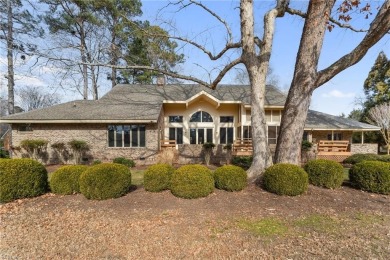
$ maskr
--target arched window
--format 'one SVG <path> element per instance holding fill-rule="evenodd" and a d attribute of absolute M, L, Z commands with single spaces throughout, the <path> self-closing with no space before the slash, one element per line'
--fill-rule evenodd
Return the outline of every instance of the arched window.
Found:
<path fill-rule="evenodd" d="M 190 121 L 191 122 L 213 122 L 213 120 L 210 114 L 204 111 L 198 111 L 191 116 Z"/>

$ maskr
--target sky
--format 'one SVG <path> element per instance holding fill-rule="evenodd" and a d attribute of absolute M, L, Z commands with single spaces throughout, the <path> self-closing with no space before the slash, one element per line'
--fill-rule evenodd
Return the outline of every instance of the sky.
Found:
<path fill-rule="evenodd" d="M 179 5 L 168 5 L 168 1 L 142 0 L 143 19 L 149 20 L 153 24 L 160 25 L 173 35 L 186 37 L 203 45 L 215 53 L 222 49 L 226 42 L 227 36 L 225 27 L 213 17 L 197 6 L 190 6 L 181 10 Z M 381 50 L 390 58 L 390 34 L 388 34 L 370 50 L 360 62 L 344 71 L 319 88 L 313 93 L 311 109 L 334 115 L 347 114 L 357 106 L 355 101 L 364 96 L 363 89 L 363 83 Z M 299 17 L 286 14 L 284 18 L 277 18 L 271 63 L 272 70 L 279 82 L 278 87 L 287 92 L 293 76 L 295 62 L 304 21 Z M 184 53 L 186 62 L 178 67 L 178 71 L 182 74 L 195 76 L 205 80 L 216 74 L 223 65 L 239 55 L 238 51 L 229 52 L 221 61 L 213 62 L 209 60 L 208 56 L 187 44 L 179 43 L 178 52 Z M 327 31 L 320 60 L 319 69 L 325 68 L 353 49 L 363 37 L 364 33 L 351 32 L 347 29 L 341 29 L 336 27 L 331 33 Z M 67 91 L 56 87 L 55 68 L 43 66 L 31 75 L 23 70 L 23 64 L 19 62 L 16 72 L 17 84 L 44 87 L 59 94 L 64 102 L 83 98 L 79 93 Z M 223 18 L 231 29 L 233 36 L 233 41 L 237 41 L 240 35 L 239 20 L 239 0 L 217 0 L 201 2 Z M 265 1 L 255 0 L 255 32 L 261 39 L 262 33 L 262 21 L 265 12 L 274 6 L 274 1 Z M 370 21 L 366 19 L 356 11 L 351 22 L 355 28 L 367 29 Z M 0 48 L 0 74 L 6 75 L 6 59 L 4 46 Z M 223 79 L 222 83 L 227 84 L 235 83 L 235 76 L 238 70 L 234 70 Z M 292 1 L 291 5 L 297 9 L 306 10 L 308 1 Z M 101 82 L 100 96 L 110 89 L 111 82 L 105 80 Z M 6 79 L 0 76 L 0 94 L 6 92 Z M 375 16 L 375 9 L 382 1 L 370 1 Z M 333 12 L 332 16 L 337 18 L 337 13 Z M 362 1 L 363 5 L 369 1 Z"/>

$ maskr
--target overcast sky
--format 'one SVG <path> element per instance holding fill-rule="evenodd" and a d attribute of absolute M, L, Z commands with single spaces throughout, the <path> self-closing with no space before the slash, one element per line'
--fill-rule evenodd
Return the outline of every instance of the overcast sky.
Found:
<path fill-rule="evenodd" d="M 222 48 L 226 41 L 226 30 L 216 19 L 197 6 L 192 6 L 177 12 L 178 6 L 167 6 L 169 1 L 143 0 L 143 19 L 147 19 L 153 24 L 157 24 L 163 27 L 173 34 L 190 38 L 217 52 Z M 363 83 L 380 51 L 384 51 L 386 55 L 390 58 L 390 35 L 387 35 L 369 51 L 365 57 L 356 65 L 344 71 L 314 92 L 311 108 L 315 110 L 335 115 L 348 114 L 353 109 L 356 98 L 363 97 Z M 273 50 L 271 58 L 271 66 L 274 73 L 278 78 L 280 88 L 287 90 L 291 82 L 303 24 L 301 17 L 286 15 L 285 17 L 277 19 Z M 336 28 L 331 32 L 327 32 L 321 56 L 319 69 L 325 68 L 340 57 L 353 49 L 363 37 L 365 33 L 357 33 L 344 29 Z M 179 69 L 181 73 L 188 74 L 206 79 L 209 77 L 209 72 L 216 73 L 222 65 L 237 56 L 239 52 L 230 52 L 222 61 L 211 62 L 208 57 L 187 44 L 182 44 L 178 51 L 184 53 L 186 61 Z M 51 74 L 54 68 L 44 67 L 28 77 L 22 64 L 17 64 L 17 84 L 22 86 L 27 85 L 49 87 L 49 91 L 55 91 L 62 96 L 63 101 L 83 98 L 80 94 L 75 92 L 67 92 L 57 87 L 55 79 Z M 201 1 L 224 19 L 231 28 L 236 41 L 240 35 L 239 26 L 239 0 L 217 0 L 215 1 Z M 260 1 L 255 1 L 256 32 L 261 38 L 262 30 L 262 19 L 264 12 L 273 6 L 274 1 Z M 4 94 L 6 90 L 6 79 L 2 76 L 6 74 L 6 59 L 5 46 L 2 44 L 0 51 L 0 67 L 1 71 L 0 84 L 0 93 Z M 360 29 L 367 29 L 370 22 L 357 12 L 350 24 Z M 307 8 L 307 1 L 292 1 L 292 6 L 303 11 Z M 109 90 L 111 83 L 104 79 L 101 83 L 100 96 Z M 226 76 L 222 82 L 226 84 L 234 83 L 235 71 Z M 382 1 L 370 1 L 374 10 Z M 337 17 L 337 13 L 333 13 L 333 17 Z M 364 5 L 368 1 L 362 1 Z"/>

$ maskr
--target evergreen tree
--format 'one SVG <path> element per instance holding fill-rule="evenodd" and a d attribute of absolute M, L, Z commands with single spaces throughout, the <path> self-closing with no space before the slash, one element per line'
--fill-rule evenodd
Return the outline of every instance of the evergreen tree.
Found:
<path fill-rule="evenodd" d="M 8 114 L 14 114 L 14 97 L 15 93 L 14 88 L 15 84 L 14 75 L 14 59 L 18 53 L 21 59 L 26 59 L 26 55 L 31 55 L 32 52 L 36 50 L 36 45 L 32 43 L 36 37 L 41 37 L 44 33 L 42 28 L 39 25 L 40 19 L 29 11 L 26 7 L 26 4 L 21 0 L 0 0 L 0 29 L 1 31 L 0 40 L 5 42 L 7 50 L 7 57 L 8 69 L 7 73 L 8 87 Z"/>
<path fill-rule="evenodd" d="M 364 92 L 366 96 L 365 109 L 365 115 L 368 110 L 377 105 L 384 103 L 390 102 L 390 60 L 386 56 L 382 50 L 379 54 L 364 83 Z"/>

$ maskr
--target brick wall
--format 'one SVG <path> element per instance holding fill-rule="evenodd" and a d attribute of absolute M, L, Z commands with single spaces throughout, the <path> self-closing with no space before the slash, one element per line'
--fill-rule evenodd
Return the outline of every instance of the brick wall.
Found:
<path fill-rule="evenodd" d="M 32 124 L 33 131 L 29 132 L 20 132 L 17 125 L 13 125 L 12 136 L 12 143 L 13 147 L 18 147 L 23 139 L 44 139 L 49 141 L 47 152 L 43 159 L 43 163 L 50 164 L 59 163 L 59 157 L 55 150 L 51 149 L 51 144 L 58 142 L 66 143 L 74 139 L 86 141 L 91 149 L 83 156 L 85 162 L 91 162 L 94 160 L 100 160 L 104 162 L 110 162 L 117 157 L 125 157 L 135 160 L 138 165 L 151 164 L 155 162 L 158 151 L 158 129 L 157 124 L 146 124 L 146 147 L 122 148 L 108 147 L 107 136 L 107 124 Z M 20 158 L 26 155 L 24 150 L 13 150 L 13 158 Z M 74 162 L 70 156 L 65 156 L 65 164 Z M 69 153 L 71 152 L 68 148 Z"/>

